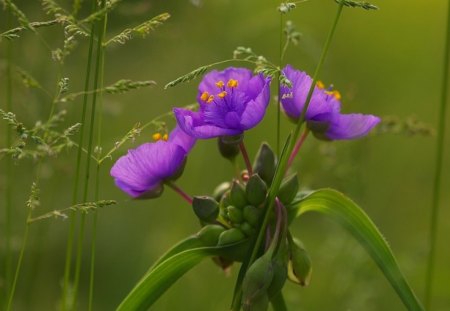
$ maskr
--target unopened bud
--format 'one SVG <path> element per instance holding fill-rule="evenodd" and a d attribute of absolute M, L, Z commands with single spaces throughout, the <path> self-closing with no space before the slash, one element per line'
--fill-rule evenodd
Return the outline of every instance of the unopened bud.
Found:
<path fill-rule="evenodd" d="M 253 226 L 257 226 L 259 223 L 260 216 L 262 212 L 262 210 L 253 206 L 249 205 L 247 206 L 245 206 L 243 210 L 243 214 L 244 220 L 248 222 L 249 224 Z"/>
<path fill-rule="evenodd" d="M 195 196 L 192 203 L 193 209 L 197 217 L 201 220 L 207 222 L 214 222 L 219 214 L 219 203 L 211 197 L 205 196 Z"/>
<path fill-rule="evenodd" d="M 213 193 L 213 196 L 216 201 L 221 201 L 222 197 L 223 196 L 225 192 L 229 190 L 231 186 L 231 183 L 229 182 L 223 182 L 216 187 Z"/>
<path fill-rule="evenodd" d="M 245 190 L 240 182 L 234 181 L 231 190 L 230 198 L 233 203 L 234 206 L 242 208 L 243 207 L 247 204 L 246 194 Z"/>
<path fill-rule="evenodd" d="M 261 205 L 265 200 L 267 192 L 267 188 L 266 184 L 261 178 L 258 174 L 253 174 L 250 178 L 246 186 L 246 193 L 247 199 L 252 205 L 257 206 Z"/>
<path fill-rule="evenodd" d="M 302 243 L 298 240 L 294 238 L 293 243 L 289 243 L 290 249 L 290 259 L 288 267 L 288 275 L 289 279 L 295 283 L 305 286 L 309 285 L 311 277 L 312 272 L 311 261 L 309 256 L 307 252 L 304 248 Z"/>
<path fill-rule="evenodd" d="M 245 235 L 250 236 L 254 235 L 256 232 L 255 228 L 252 226 L 247 222 L 243 222 L 239 227 L 243 232 Z"/>
<path fill-rule="evenodd" d="M 277 196 L 281 202 L 285 205 L 287 205 L 291 203 L 294 199 L 299 189 L 299 186 L 297 174 L 295 174 L 285 178 L 285 179 L 282 183 L 279 191 Z"/>
<path fill-rule="evenodd" d="M 267 310 L 256 308 L 259 307 L 265 307 L 265 305 L 260 306 L 261 302 L 265 302 L 265 296 L 268 302 L 267 288 L 268 289 L 272 281 L 274 275 L 273 273 L 272 258 L 271 260 L 272 253 L 266 253 L 256 260 L 249 268 L 246 273 L 242 284 L 242 288 L 243 298 L 242 298 L 244 310 Z"/>
<path fill-rule="evenodd" d="M 205 246 L 213 246 L 217 245 L 220 234 L 225 231 L 225 228 L 219 225 L 206 225 L 197 233 L 197 237 L 203 242 Z"/>
<path fill-rule="evenodd" d="M 244 233 L 240 230 L 236 228 L 231 228 L 221 233 L 218 240 L 218 246 L 226 245 L 236 243 L 244 239 L 245 237 Z"/>
<path fill-rule="evenodd" d="M 228 218 L 233 224 L 237 224 L 242 223 L 242 222 L 244 219 L 242 210 L 234 206 L 228 206 L 227 208 L 227 212 Z"/>
<path fill-rule="evenodd" d="M 253 165 L 253 169 L 254 173 L 256 173 L 265 181 L 267 185 L 271 184 L 275 171 L 276 164 L 276 160 L 275 155 L 267 143 L 263 143 L 260 148 L 257 154 Z"/>

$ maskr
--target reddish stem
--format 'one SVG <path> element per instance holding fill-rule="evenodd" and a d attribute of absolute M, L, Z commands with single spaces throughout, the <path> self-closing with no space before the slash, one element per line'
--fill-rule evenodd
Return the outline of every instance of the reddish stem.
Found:
<path fill-rule="evenodd" d="M 248 169 L 249 176 L 252 176 L 253 174 L 252 166 L 246 149 L 244 144 L 242 140 L 239 144 L 239 147 L 244 160 L 246 165 L 247 171 Z"/>
<path fill-rule="evenodd" d="M 297 142 L 290 156 L 287 164 L 287 168 L 289 168 L 297 155 L 307 137 L 309 133 L 309 130 L 307 129 L 306 128 L 302 135 Z"/>
<path fill-rule="evenodd" d="M 186 201 L 191 205 L 192 205 L 193 201 L 192 197 L 190 196 L 179 187 L 175 184 L 172 182 L 166 182 L 166 185 L 170 187 L 172 189 L 178 194 Z"/>

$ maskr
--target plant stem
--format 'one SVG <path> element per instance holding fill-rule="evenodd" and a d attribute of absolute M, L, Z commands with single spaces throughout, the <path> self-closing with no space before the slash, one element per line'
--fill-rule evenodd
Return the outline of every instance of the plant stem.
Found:
<path fill-rule="evenodd" d="M 72 195 L 72 205 L 76 205 L 78 198 L 78 189 L 81 165 L 81 157 L 83 149 L 84 131 L 84 127 L 86 118 L 88 95 L 90 81 L 92 62 L 94 41 L 95 23 L 93 23 L 91 27 L 89 46 L 84 89 L 86 93 L 84 95 L 80 126 L 76 164 L 74 187 Z M 62 302 L 62 310 L 65 311 L 67 306 L 67 296 L 69 288 L 70 275 L 72 258 L 73 241 L 75 232 L 76 212 L 72 210 L 70 217 L 69 232 L 67 241 L 65 263 Z M 92 1 L 91 14 L 96 10 L 96 1 Z"/>
<path fill-rule="evenodd" d="M 85 178 L 84 182 L 83 197 L 83 202 L 86 202 L 88 197 L 91 157 L 93 146 L 96 109 L 97 93 L 94 93 L 92 97 L 92 103 L 90 119 L 89 136 L 86 160 Z M 76 308 L 77 298 L 81 268 L 81 260 L 83 249 L 84 232 L 86 215 L 82 213 L 80 221 L 80 225 L 78 235 L 77 253 L 75 267 L 73 305 L 75 310 Z M 94 77 L 93 89 L 97 89 L 99 80 L 100 71 L 102 55 L 102 45 L 104 34 L 104 27 L 99 27 L 97 40 L 96 59 L 96 63 Z M 106 5 L 106 0 L 101 0 L 100 6 L 100 10 L 104 9 Z M 104 16 L 98 25 L 104 25 L 105 17 Z"/>
<path fill-rule="evenodd" d="M 286 149 L 283 153 L 277 168 L 267 199 L 268 204 L 265 210 L 263 221 L 259 229 L 258 235 L 253 248 L 250 258 L 247 263 L 243 263 L 240 270 L 246 271 L 249 266 L 254 262 L 261 245 L 269 219 L 270 213 L 274 205 L 276 197 L 287 168 L 288 159 L 294 148 L 301 129 L 305 119 L 305 114 L 309 105 L 317 79 L 325 59 L 343 9 L 344 2 L 340 0 L 336 15 L 325 43 L 317 66 L 313 76 L 313 80 L 305 102 L 303 110 L 298 122 Z M 240 310 L 242 294 L 241 284 L 237 284 L 236 294 L 232 306 L 232 311 L 236 311 Z"/>
<path fill-rule="evenodd" d="M 281 131 L 281 96 L 280 98 L 281 92 L 281 85 L 280 78 L 281 72 L 280 70 L 278 73 L 277 94 L 277 134 L 276 143 L 277 149 L 276 149 L 278 157 L 280 155 L 280 151 Z M 282 46 L 284 45 L 282 44 L 283 38 L 283 15 L 284 14 L 280 13 L 280 28 L 279 49 L 279 67 L 281 71 L 282 65 L 283 57 L 283 50 Z"/>
<path fill-rule="evenodd" d="M 253 174 L 252 164 L 251 164 L 247 151 L 245 147 L 245 145 L 243 141 L 242 140 L 239 144 L 239 148 L 243 157 L 245 163 L 249 176 L 252 176 Z"/>
<path fill-rule="evenodd" d="M 174 183 L 172 182 L 166 182 L 165 184 L 175 191 L 178 194 L 186 201 L 191 205 L 192 205 L 193 201 L 192 197 L 190 196 Z"/>
<path fill-rule="evenodd" d="M 287 168 L 289 168 L 296 157 L 303 144 L 303 143 L 306 139 L 309 133 L 309 130 L 306 128 L 303 133 L 299 140 L 297 142 L 291 154 L 290 155 L 287 165 Z"/>
<path fill-rule="evenodd" d="M 89 291 L 88 310 L 91 311 L 93 310 L 94 278 L 95 276 L 95 266 L 96 244 L 97 228 L 98 214 L 96 209 L 94 215 L 92 232 L 91 253 L 90 274 Z M 103 107 L 103 92 L 102 92 L 104 81 L 105 48 L 103 44 L 100 48 L 100 62 L 99 85 L 100 85 L 99 100 L 98 101 L 99 105 L 97 113 L 98 124 L 97 128 L 97 146 L 101 146 L 101 142 L 102 138 L 101 134 L 102 130 L 103 113 L 102 115 Z M 96 166 L 95 187 L 95 201 L 99 201 L 100 181 L 100 173 L 101 165 L 98 161 Z M 103 22 L 103 33 L 106 33 L 107 21 L 107 15 L 105 15 Z"/>
<path fill-rule="evenodd" d="M 5 194 L 4 198 L 5 202 L 5 256 L 5 297 L 8 297 L 9 293 L 9 286 L 11 278 L 11 261 L 12 257 L 11 248 L 11 226 L 12 218 L 11 220 L 12 204 L 12 183 L 13 185 L 12 176 L 12 162 L 10 156 L 7 156 L 5 163 Z M 12 42 L 6 42 L 6 77 L 5 92 L 6 112 L 10 112 L 12 109 L 12 72 L 11 68 L 12 58 Z M 12 131 L 10 125 L 6 124 L 6 146 L 10 147 L 12 143 Z M 7 16 L 7 26 L 9 30 L 12 23 L 12 14 L 8 9 Z"/>
<path fill-rule="evenodd" d="M 440 194 L 442 174 L 443 161 L 445 128 L 446 106 L 448 99 L 448 78 L 450 50 L 450 0 L 447 4 L 447 26 L 445 47 L 444 49 L 442 81 L 441 98 L 439 112 L 439 120 L 437 138 L 436 154 L 435 163 L 436 163 L 434 177 L 432 203 L 430 226 L 430 232 L 429 243 L 430 247 L 427 268 L 425 292 L 425 308 L 430 311 L 431 303 L 431 299 L 433 284 L 433 276 L 435 260 L 438 225 L 437 221 L 439 217 Z"/>
<path fill-rule="evenodd" d="M 274 311 L 286 311 L 288 310 L 283 296 L 281 291 L 273 297 L 271 301 L 272 307 Z"/>

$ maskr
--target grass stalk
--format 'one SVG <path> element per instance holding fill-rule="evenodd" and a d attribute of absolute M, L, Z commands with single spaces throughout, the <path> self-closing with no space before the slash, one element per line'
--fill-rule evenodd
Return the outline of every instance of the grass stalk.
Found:
<path fill-rule="evenodd" d="M 446 107 L 448 99 L 449 68 L 450 38 L 450 1 L 447 2 L 447 22 L 446 35 L 443 59 L 443 66 L 441 94 L 438 118 L 437 144 L 436 148 L 435 165 L 432 200 L 430 223 L 429 248 L 429 253 L 426 276 L 425 289 L 425 308 L 429 311 L 431 306 L 433 285 L 435 260 L 436 254 L 436 243 L 437 239 L 439 211 L 440 199 L 443 161 L 444 145 L 445 127 Z"/>
<path fill-rule="evenodd" d="M 86 118 L 87 106 L 91 72 L 94 42 L 95 24 L 93 23 L 91 27 L 89 45 L 88 56 L 85 79 L 83 104 L 81 118 L 81 124 L 78 142 L 78 149 L 77 153 L 74 186 L 72 196 L 72 205 L 76 205 L 78 198 L 78 190 L 81 166 L 81 156 L 83 151 L 84 131 L 84 127 Z M 62 311 L 66 310 L 67 304 L 67 299 L 69 288 L 72 259 L 73 242 L 75 233 L 76 216 L 76 212 L 72 210 L 70 217 L 69 232 L 66 247 L 65 265 L 63 286 L 62 303 Z M 92 12 L 94 12 L 96 7 L 96 1 L 92 1 Z"/>
<path fill-rule="evenodd" d="M 93 146 L 95 126 L 96 107 L 97 99 L 97 93 L 94 93 L 92 97 L 92 101 L 89 130 L 88 132 L 89 138 L 86 159 L 86 164 L 84 184 L 83 195 L 83 202 L 86 202 L 88 197 L 91 161 L 91 155 L 93 150 Z M 73 304 L 75 310 L 76 308 L 77 299 L 81 270 L 81 261 L 83 250 L 84 231 L 85 227 L 86 215 L 82 213 L 80 221 L 80 225 L 78 235 L 76 260 L 75 264 L 74 287 Z M 96 63 L 94 77 L 93 89 L 97 89 L 99 81 L 101 62 L 102 64 L 102 53 L 103 51 L 102 46 L 104 34 L 104 27 L 100 27 L 105 23 L 105 16 L 99 23 L 100 26 L 98 30 L 96 53 Z M 100 10 L 104 9 L 106 5 L 106 0 L 102 0 L 100 6 Z"/>
<path fill-rule="evenodd" d="M 262 243 L 267 225 L 270 217 L 270 213 L 274 206 L 275 200 L 285 174 L 289 157 L 293 150 L 297 141 L 301 129 L 305 121 L 305 115 L 312 97 L 313 91 L 327 54 L 339 20 L 343 9 L 344 2 L 340 0 L 334 20 L 324 45 L 320 58 L 313 76 L 313 80 L 304 105 L 303 111 L 293 132 L 291 137 L 288 141 L 285 152 L 283 152 L 268 195 L 267 204 L 262 224 L 261 225 L 251 254 L 247 262 L 244 262 L 241 267 L 240 276 L 244 275 L 248 268 L 255 260 Z M 237 280 L 241 284 L 236 284 L 235 295 L 233 298 L 232 311 L 237 311 L 241 309 L 242 291 L 242 282 L 243 276 Z"/>
<path fill-rule="evenodd" d="M 93 311 L 94 284 L 95 276 L 95 268 L 96 246 L 97 227 L 98 217 L 98 213 L 96 209 L 94 212 L 93 219 L 91 250 L 90 272 L 89 283 L 89 289 L 88 310 Z M 97 126 L 97 146 L 101 146 L 102 137 L 103 109 L 103 92 L 99 91 L 99 96 L 97 114 L 98 125 Z M 99 82 L 100 90 L 103 90 L 104 80 L 105 49 L 105 45 L 101 45 L 100 49 L 100 65 Z M 94 200 L 97 201 L 99 200 L 100 187 L 100 183 L 101 163 L 97 161 L 96 167 L 95 184 L 95 189 Z M 106 33 L 107 21 L 107 14 L 103 21 L 103 34 Z"/>
<path fill-rule="evenodd" d="M 277 132 L 276 143 L 277 149 L 276 149 L 278 157 L 280 155 L 280 151 L 281 131 L 281 86 L 280 78 L 281 72 L 278 73 L 277 94 L 277 115 L 276 119 L 277 125 Z M 283 39 L 283 15 L 280 11 L 279 17 L 280 15 L 280 23 L 279 28 L 280 26 L 279 48 L 279 66 L 280 70 L 282 69 L 283 65 L 283 43 L 282 45 Z"/>

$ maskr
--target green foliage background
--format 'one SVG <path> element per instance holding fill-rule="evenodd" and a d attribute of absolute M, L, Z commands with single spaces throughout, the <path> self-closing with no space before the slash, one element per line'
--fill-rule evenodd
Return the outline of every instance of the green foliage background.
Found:
<path fill-rule="evenodd" d="M 259 1 L 205 0 L 198 6 L 186 0 L 172 1 L 135 0 L 122 2 L 108 18 L 108 37 L 163 12 L 172 13 L 169 21 L 146 39 L 135 38 L 123 46 L 113 44 L 106 52 L 105 85 L 121 79 L 156 80 L 158 86 L 121 95 L 104 95 L 104 151 L 108 149 L 137 122 L 144 123 L 176 106 L 183 106 L 195 102 L 197 80 L 165 91 L 162 87 L 169 81 L 202 65 L 232 57 L 232 52 L 236 46 L 250 46 L 257 53 L 277 62 L 280 32 L 276 1 Z M 345 9 L 321 77 L 325 84 L 333 84 L 343 94 L 343 110 L 406 118 L 413 115 L 435 128 L 441 83 L 442 62 L 446 1 L 397 1 L 376 1 L 381 9 L 375 12 Z M 365 209 L 389 241 L 403 271 L 418 295 L 423 297 L 436 137 L 384 134 L 371 136 L 360 141 L 324 143 L 309 138 L 296 165 L 304 188 L 334 187 L 350 196 Z M 101 199 L 116 199 L 120 204 L 100 210 L 99 218 L 94 310 L 113 310 L 152 263 L 173 244 L 198 229 L 198 223 L 188 205 L 168 189 L 161 199 L 150 201 L 131 201 L 115 187 L 108 173 L 113 161 L 105 161 L 100 195 Z M 313 279 L 308 289 L 289 284 L 284 289 L 288 305 L 294 310 L 403 310 L 401 303 L 373 262 L 348 234 L 330 222 L 314 215 L 295 223 L 294 232 L 303 240 L 313 260 Z M 68 222 L 57 219 L 33 224 L 15 301 L 16 310 L 52 310 L 56 308 L 61 289 Z M 228 278 L 211 262 L 205 261 L 182 279 L 156 304 L 154 310 L 227 310 L 238 268 L 236 264 Z M 285 62 L 312 73 L 336 7 L 333 0 L 312 0 L 301 4 L 284 18 L 293 21 L 303 35 L 299 45 L 288 49 Z M 190 157 L 184 174 L 179 183 L 189 194 L 211 193 L 217 183 L 232 177 L 232 166 L 218 155 L 215 140 L 198 142 Z M 70 206 L 76 154 L 74 150 L 43 162 L 41 181 L 41 204 L 35 215 Z M 446 237 L 450 234 L 450 201 L 449 134 L 447 130 L 436 273 L 434 290 L 433 311 L 447 310 L 449 305 L 450 251 Z M 48 89 L 53 91 L 57 67 L 39 39 L 30 32 L 13 41 L 13 62 L 28 71 Z M 25 206 L 36 163 L 25 159 L 14 164 L 13 199 L 13 244 L 16 260 L 26 217 Z M 24 88 L 17 78 L 14 83 L 13 108 L 19 119 L 30 125 L 47 117 L 50 107 L 48 100 L 36 90 Z M 62 75 L 70 78 L 70 91 L 82 90 L 88 43 L 82 42 L 67 60 Z M 255 155 L 261 139 L 275 146 L 276 107 L 272 104 L 262 125 L 245 134 L 250 154 Z M 32 21 L 46 20 L 39 3 L 22 0 L 15 2 Z M 89 251 L 87 238 L 83 265 L 80 310 L 84 309 L 87 302 Z M 62 43 L 62 31 L 58 26 L 39 30 L 54 49 Z M 68 110 L 67 126 L 79 121 L 81 100 L 58 106 Z M 142 133 L 131 147 L 150 139 L 153 132 L 149 129 Z M 4 42 L 0 42 L 2 55 L 0 85 L 4 86 Z M 5 11 L 0 13 L 1 31 L 6 30 Z M 4 188 L 3 166 L 0 172 L 0 194 Z M 284 119 L 283 134 L 287 133 L 292 124 Z M 4 126 L 0 133 L 0 146 L 4 146 Z M 114 159 L 126 152 L 126 147 L 113 155 Z"/>

